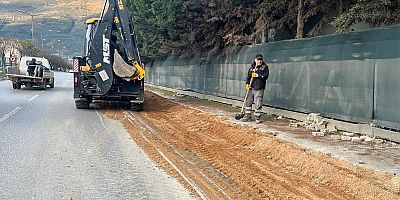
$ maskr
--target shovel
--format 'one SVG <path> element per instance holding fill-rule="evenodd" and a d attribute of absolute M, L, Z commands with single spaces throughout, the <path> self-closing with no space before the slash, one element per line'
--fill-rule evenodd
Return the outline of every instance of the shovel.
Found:
<path fill-rule="evenodd" d="M 235 115 L 235 119 L 238 120 L 244 117 L 245 113 L 244 112 L 245 104 L 247 100 L 248 94 L 250 90 L 246 90 L 246 92 L 243 104 L 242 105 L 241 112 Z M 250 81 L 250 86 L 253 80 L 253 76 Z"/>

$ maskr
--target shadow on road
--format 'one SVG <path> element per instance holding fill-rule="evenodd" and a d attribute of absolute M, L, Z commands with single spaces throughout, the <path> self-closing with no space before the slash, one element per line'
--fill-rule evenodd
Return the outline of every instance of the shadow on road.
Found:
<path fill-rule="evenodd" d="M 71 87 L 57 87 L 57 86 L 53 88 L 48 88 L 49 91 L 67 91 L 72 92 L 73 90 L 73 88 Z"/>
<path fill-rule="evenodd" d="M 95 100 L 91 103 L 90 108 L 91 109 L 117 109 L 130 110 L 130 104 L 129 102 L 111 101 L 107 101 Z"/>
<path fill-rule="evenodd" d="M 69 87 L 59 87 L 51 88 L 47 87 L 47 90 L 51 92 L 52 91 L 73 91 L 73 88 Z M 43 89 L 39 87 L 23 87 L 20 89 L 17 90 L 28 91 L 43 91 Z"/>

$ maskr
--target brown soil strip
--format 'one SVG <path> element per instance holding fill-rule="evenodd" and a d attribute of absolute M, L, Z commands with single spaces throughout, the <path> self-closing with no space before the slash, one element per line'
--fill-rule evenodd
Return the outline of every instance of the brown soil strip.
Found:
<path fill-rule="evenodd" d="M 303 148 L 297 145 L 281 141 L 272 136 L 263 134 L 250 127 L 233 124 L 225 117 L 211 115 L 160 97 L 150 92 L 146 92 L 146 102 L 144 111 L 139 113 L 119 110 L 108 110 L 104 112 L 108 117 L 120 120 L 129 131 L 136 143 L 163 169 L 172 175 L 199 198 L 218 199 L 400 199 L 400 185 L 398 177 L 386 173 L 373 171 L 357 166 L 352 165 L 324 154 Z"/>

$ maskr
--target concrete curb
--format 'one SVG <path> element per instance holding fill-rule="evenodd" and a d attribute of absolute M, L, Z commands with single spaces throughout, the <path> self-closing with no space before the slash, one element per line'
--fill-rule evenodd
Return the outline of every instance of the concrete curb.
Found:
<path fill-rule="evenodd" d="M 333 125 L 339 130 L 365 135 L 372 137 L 376 137 L 395 142 L 400 143 L 400 132 L 391 131 L 371 126 L 370 124 L 358 124 L 341 121 L 333 119 L 324 118 L 329 122 L 329 124 Z M 146 83 L 146 85 L 168 91 L 174 92 L 180 94 L 196 97 L 201 99 L 205 99 L 223 103 L 235 106 L 241 107 L 243 102 L 241 101 L 210 95 L 203 94 L 191 91 L 186 91 L 177 89 L 173 89 L 161 86 Z M 263 106 L 262 112 L 272 114 L 279 116 L 282 116 L 286 118 L 294 119 L 300 121 L 305 121 L 309 113 L 302 113 L 290 111 L 282 109 L 274 108 L 266 106 Z"/>

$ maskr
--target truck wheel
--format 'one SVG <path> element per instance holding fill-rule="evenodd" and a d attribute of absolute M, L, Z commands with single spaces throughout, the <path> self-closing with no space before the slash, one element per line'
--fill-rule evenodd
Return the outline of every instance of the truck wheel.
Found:
<path fill-rule="evenodd" d="M 75 104 L 77 109 L 88 109 L 90 106 L 90 101 L 88 100 L 83 100 L 79 99 L 81 100 L 75 100 Z"/>
<path fill-rule="evenodd" d="M 12 82 L 12 85 L 13 89 L 17 89 L 16 84 L 15 82 Z"/>
<path fill-rule="evenodd" d="M 44 80 L 41 85 L 41 89 L 46 90 L 47 90 L 47 82 L 48 81 Z"/>
<path fill-rule="evenodd" d="M 142 104 L 135 103 L 131 103 L 131 110 L 134 111 L 143 111 L 144 109 L 144 105 Z"/>
<path fill-rule="evenodd" d="M 16 85 L 16 89 L 21 89 L 21 84 L 18 82 L 16 82 L 15 85 Z"/>
<path fill-rule="evenodd" d="M 54 79 L 50 85 L 50 88 L 54 88 Z"/>

